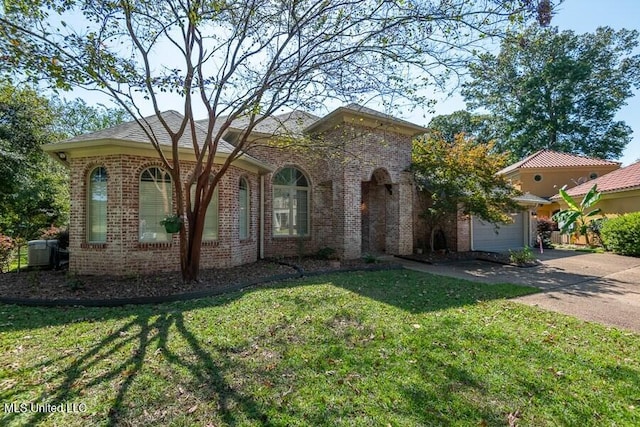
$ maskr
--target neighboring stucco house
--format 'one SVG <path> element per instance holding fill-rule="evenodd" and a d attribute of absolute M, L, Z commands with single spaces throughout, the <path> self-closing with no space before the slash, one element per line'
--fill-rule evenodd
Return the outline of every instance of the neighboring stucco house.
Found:
<path fill-rule="evenodd" d="M 601 198 L 598 203 L 597 207 L 601 208 L 604 215 L 616 215 L 620 214 L 640 211 L 640 161 L 628 166 L 613 171 L 605 175 L 599 177 L 593 180 L 567 190 L 568 194 L 578 201 L 591 189 L 593 185 L 597 184 L 597 188 L 601 193 Z M 558 197 L 551 198 L 556 202 L 563 204 L 562 200 Z"/>
<path fill-rule="evenodd" d="M 536 214 L 540 217 L 549 217 L 560 208 L 559 204 L 551 199 L 556 195 L 561 187 L 571 188 L 605 175 L 620 168 L 620 163 L 606 160 L 581 156 L 549 150 L 541 150 L 514 164 L 510 165 L 498 172 L 506 176 L 514 186 L 524 193 L 541 198 L 551 200 L 552 203 L 541 205 L 536 208 Z"/>
<path fill-rule="evenodd" d="M 246 155 L 235 161 L 220 182 L 207 213 L 201 261 L 202 268 L 237 266 L 262 258 L 312 253 L 323 247 L 332 247 L 345 259 L 358 258 L 365 252 L 383 252 L 393 254 L 410 254 L 413 250 L 413 189 L 409 170 L 413 137 L 425 131 L 422 127 L 358 105 L 348 105 L 320 118 L 305 112 L 293 112 L 265 119 L 250 135 L 253 145 Z M 136 122 L 128 123 L 46 146 L 44 150 L 68 166 L 71 174 L 70 269 L 81 274 L 126 274 L 165 270 L 179 270 L 179 244 L 177 235 L 167 234 L 159 223 L 165 216 L 176 211 L 171 178 L 162 168 L 158 155 Z M 272 144 L 284 135 L 303 138 L 316 148 L 323 144 L 332 148 L 321 155 Z M 238 119 L 223 137 L 216 160 L 219 165 L 233 148 L 233 143 L 245 128 L 245 123 Z M 190 136 L 185 133 L 179 148 L 184 178 L 195 166 Z M 170 141 L 156 117 L 147 118 L 170 158 Z M 183 116 L 173 110 L 162 115 L 172 128 L 177 128 Z M 205 134 L 204 126 L 195 131 Z"/>
<path fill-rule="evenodd" d="M 571 188 L 604 175 L 620 167 L 619 163 L 605 160 L 580 156 L 548 150 L 541 150 L 501 170 L 497 174 L 503 174 L 523 194 L 517 200 L 524 210 L 511 213 L 512 222 L 508 224 L 500 224 L 497 228 L 494 224 L 486 223 L 476 217 L 459 218 L 457 224 L 457 250 L 478 250 L 500 252 L 535 244 L 537 217 L 549 217 L 561 207 L 552 197 L 564 186 Z"/>

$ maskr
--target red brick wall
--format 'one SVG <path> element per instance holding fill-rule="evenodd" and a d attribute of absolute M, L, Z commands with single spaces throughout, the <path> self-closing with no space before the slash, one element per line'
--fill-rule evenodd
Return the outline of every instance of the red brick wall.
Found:
<path fill-rule="evenodd" d="M 386 253 L 405 254 L 413 251 L 414 197 L 408 171 L 411 159 L 411 137 L 380 128 L 374 129 L 357 125 L 343 125 L 334 128 L 321 136 L 330 148 L 323 150 L 295 150 L 261 146 L 252 148 L 251 154 L 272 165 L 276 172 L 287 165 L 297 167 L 305 173 L 310 183 L 310 235 L 301 239 L 273 236 L 272 173 L 264 176 L 264 252 L 267 257 L 293 256 L 313 253 L 324 247 L 333 247 L 343 258 L 358 258 L 362 251 L 362 184 L 373 179 L 375 171 L 382 172 L 389 180 L 368 188 L 385 198 L 370 199 L 376 209 L 384 211 L 384 225 L 369 223 L 368 231 L 377 239 L 382 239 Z M 179 243 L 177 234 L 168 243 L 142 243 L 138 241 L 139 177 L 144 168 L 161 165 L 155 158 L 129 155 L 71 158 L 72 198 L 70 229 L 70 270 L 85 274 L 131 274 L 165 270 L 179 270 Z M 228 267 L 256 261 L 258 254 L 260 176 L 232 166 L 222 179 L 219 188 L 219 237 L 216 242 L 203 242 L 201 268 Z M 87 176 L 95 166 L 104 166 L 108 174 L 107 229 L 107 242 L 103 244 L 88 244 L 86 240 Z M 250 238 L 240 242 L 238 220 L 239 215 L 238 192 L 241 175 L 250 183 L 251 211 Z M 184 178 L 194 165 L 185 162 L 183 168 Z"/>
<path fill-rule="evenodd" d="M 161 166 L 160 162 L 153 158 L 125 155 L 80 158 L 71 160 L 71 180 L 70 257 L 70 270 L 83 274 L 130 274 L 157 271 L 174 271 L 180 269 L 178 234 L 174 235 L 172 241 L 164 243 L 139 243 L 138 195 L 140 174 L 146 167 Z M 231 166 L 219 184 L 219 236 L 216 242 L 203 242 L 200 264 L 202 268 L 227 267 L 253 262 L 257 258 L 259 176 Z M 98 166 L 104 166 L 108 174 L 107 189 L 107 243 L 88 244 L 86 225 L 87 178 L 91 170 Z M 240 177 L 247 179 L 250 189 L 250 239 L 239 241 L 239 209 L 238 194 Z M 183 172 L 185 178 L 194 165 L 184 161 Z"/>
<path fill-rule="evenodd" d="M 371 181 L 375 170 L 384 170 L 389 178 L 393 194 L 383 199 L 375 198 L 376 209 L 382 209 L 392 218 L 384 221 L 384 230 L 380 230 L 377 224 L 370 224 L 369 231 L 384 241 L 380 246 L 390 253 L 411 253 L 413 246 L 412 236 L 413 232 L 413 196 L 407 172 L 411 159 L 411 137 L 393 132 L 387 132 L 383 127 L 375 130 L 367 127 L 343 124 L 321 135 L 322 141 L 317 143 L 311 150 L 294 150 L 263 146 L 252 148 L 250 153 L 274 166 L 277 171 L 286 166 L 295 166 L 307 175 L 311 184 L 311 201 L 310 236 L 300 239 L 273 236 L 272 174 L 265 176 L 265 255 L 269 257 L 292 256 L 312 253 L 323 247 L 333 247 L 343 258 L 356 258 L 361 256 L 363 223 L 361 213 L 362 183 Z M 387 194 L 385 187 L 381 187 L 381 194 Z"/>

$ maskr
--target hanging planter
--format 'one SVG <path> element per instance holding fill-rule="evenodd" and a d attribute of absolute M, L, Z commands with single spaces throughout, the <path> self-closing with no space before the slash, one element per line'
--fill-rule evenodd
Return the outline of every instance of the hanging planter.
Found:
<path fill-rule="evenodd" d="M 183 221 L 181 217 L 177 215 L 171 215 L 166 217 L 159 223 L 164 226 L 167 233 L 178 233 L 182 227 Z"/>

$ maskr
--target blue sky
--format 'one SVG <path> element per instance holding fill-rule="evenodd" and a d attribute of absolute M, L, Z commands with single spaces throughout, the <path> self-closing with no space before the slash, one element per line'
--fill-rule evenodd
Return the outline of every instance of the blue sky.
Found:
<path fill-rule="evenodd" d="M 567 0 L 558 7 L 557 13 L 552 20 L 552 25 L 558 26 L 560 30 L 572 30 L 578 34 L 595 31 L 599 26 L 608 26 L 616 30 L 623 28 L 640 30 L 640 0 Z M 624 167 L 640 159 L 640 91 L 636 90 L 635 96 L 627 100 L 627 105 L 619 110 L 616 119 L 625 121 L 634 131 L 631 143 L 627 146 L 620 160 Z M 447 114 L 457 110 L 465 109 L 464 101 L 458 96 L 453 97 L 435 105 L 436 115 Z M 640 53 L 639 49 L 636 53 Z"/>
<path fill-rule="evenodd" d="M 561 29 L 573 30 L 577 33 L 592 32 L 599 26 L 608 26 L 614 29 L 628 28 L 640 31 L 640 0 L 611 0 L 607 1 L 597 0 L 567 0 L 561 5 L 556 17 L 554 17 L 553 23 Z M 640 159 L 640 91 L 636 90 L 633 98 L 628 99 L 627 104 L 619 111 L 617 118 L 626 122 L 634 131 L 632 142 L 627 146 L 620 160 L 625 166 Z M 636 49 L 636 53 L 640 53 L 640 49 Z"/>
<path fill-rule="evenodd" d="M 558 26 L 562 30 L 572 30 L 577 33 L 593 32 L 598 26 L 609 26 L 615 29 L 623 28 L 640 30 L 640 0 L 566 0 L 558 7 L 557 12 L 552 21 L 552 25 Z M 627 100 L 627 104 L 618 113 L 615 119 L 625 121 L 634 131 L 631 143 L 627 146 L 619 160 L 625 166 L 640 159 L 640 91 L 636 90 L 636 96 Z M 454 111 L 465 109 L 465 105 L 460 95 L 454 95 L 448 98 L 440 100 L 435 106 L 435 114 L 425 114 L 424 111 L 416 110 L 405 115 L 394 113 L 419 125 L 426 125 L 433 115 L 449 114 Z M 84 97 L 87 102 L 91 104 L 99 102 L 110 105 L 109 101 L 95 93 L 89 93 L 82 91 L 75 91 L 71 96 L 77 96 Z M 176 108 L 171 106 L 176 99 L 165 95 L 160 101 L 169 105 L 165 109 Z M 328 105 L 329 109 L 333 109 L 339 105 Z M 152 114 L 151 110 L 142 112 L 146 114 Z M 377 108 L 372 103 L 371 108 Z"/>

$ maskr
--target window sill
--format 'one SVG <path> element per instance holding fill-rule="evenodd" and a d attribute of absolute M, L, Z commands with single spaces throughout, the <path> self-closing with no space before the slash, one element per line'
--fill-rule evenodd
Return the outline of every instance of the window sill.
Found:
<path fill-rule="evenodd" d="M 99 243 L 85 242 L 79 246 L 83 249 L 94 249 L 98 250 L 107 248 L 107 243 Z"/>
<path fill-rule="evenodd" d="M 273 240 L 288 240 L 292 241 L 307 240 L 311 240 L 311 236 L 309 235 L 298 236 L 282 235 L 272 235 Z"/>
<path fill-rule="evenodd" d="M 139 249 L 169 249 L 173 247 L 173 243 L 174 242 L 171 241 L 167 242 L 138 242 L 137 247 Z"/>
<path fill-rule="evenodd" d="M 201 244 L 202 247 L 218 247 L 220 243 L 219 244 L 219 240 L 203 240 Z"/>

